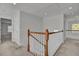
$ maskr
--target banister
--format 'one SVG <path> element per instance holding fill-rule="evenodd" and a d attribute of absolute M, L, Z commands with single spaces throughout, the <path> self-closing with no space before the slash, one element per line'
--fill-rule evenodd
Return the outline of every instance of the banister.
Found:
<path fill-rule="evenodd" d="M 64 30 L 67 31 L 79 31 L 79 30 Z"/>
<path fill-rule="evenodd" d="M 30 43 L 29 42 L 30 38 L 29 40 L 30 36 L 32 37 L 38 42 L 43 45 L 45 50 L 44 49 L 45 53 L 44 51 L 45 56 L 48 56 L 48 43 L 49 35 L 48 30 L 47 28 L 45 32 L 31 32 L 28 28 L 28 50 L 30 53 Z M 34 37 L 32 34 L 44 34 L 46 39 L 45 42 L 45 44 L 44 44 Z"/>
<path fill-rule="evenodd" d="M 45 32 L 31 32 L 28 28 L 28 50 L 30 53 L 30 35 L 32 37 L 38 42 L 43 45 L 45 50 L 43 51 L 45 51 L 44 54 L 46 56 L 48 56 L 48 44 L 49 36 L 50 34 L 54 34 L 66 31 L 79 31 L 79 30 L 62 30 L 55 32 L 49 32 L 47 28 Z M 44 44 L 41 42 L 31 34 L 41 34 L 45 35 L 45 43 Z"/>
<path fill-rule="evenodd" d="M 53 32 L 49 32 L 49 34 L 54 34 L 59 33 L 64 31 L 62 29 L 61 31 Z"/>
<path fill-rule="evenodd" d="M 30 40 L 29 42 L 30 38 L 29 40 L 30 36 L 29 38 L 30 34 L 30 30 L 28 28 L 28 49 L 27 49 L 30 53 Z"/>
<path fill-rule="evenodd" d="M 31 32 L 29 33 L 36 34 L 44 34 L 46 33 L 40 32 Z"/>
<path fill-rule="evenodd" d="M 48 29 L 46 29 L 45 36 L 45 46 L 46 44 L 45 49 L 45 56 L 48 56 L 48 46 L 49 34 Z"/>
<path fill-rule="evenodd" d="M 48 45 L 49 35 L 52 34 L 63 32 L 63 30 L 55 32 L 49 32 L 47 28 L 45 32 L 31 32 L 28 28 L 28 51 L 30 51 L 30 42 L 29 44 L 30 38 L 29 40 L 30 36 L 36 40 L 38 42 L 43 45 L 45 50 L 43 51 L 45 51 L 44 54 L 46 56 L 48 56 Z M 44 34 L 45 36 L 45 44 L 44 44 L 41 42 L 31 34 Z"/>
<path fill-rule="evenodd" d="M 31 34 L 29 35 L 34 38 L 36 41 L 45 46 L 46 45 L 41 42 Z"/>

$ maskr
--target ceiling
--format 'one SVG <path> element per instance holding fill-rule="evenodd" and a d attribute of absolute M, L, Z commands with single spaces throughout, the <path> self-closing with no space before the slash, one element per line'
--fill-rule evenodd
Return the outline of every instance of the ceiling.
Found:
<path fill-rule="evenodd" d="M 72 15 L 79 14 L 79 10 L 78 12 L 79 8 L 79 3 L 18 3 L 15 5 L 14 6 L 22 11 L 26 12 L 27 13 L 28 13 L 42 17 L 46 16 L 53 15 L 60 13 L 63 13 L 67 15 Z"/>

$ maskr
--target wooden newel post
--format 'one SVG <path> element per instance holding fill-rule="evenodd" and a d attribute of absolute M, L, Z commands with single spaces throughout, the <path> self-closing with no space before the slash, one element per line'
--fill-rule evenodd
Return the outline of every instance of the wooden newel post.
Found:
<path fill-rule="evenodd" d="M 46 29 L 45 36 L 45 56 L 48 56 L 48 46 L 49 34 L 48 29 Z"/>
<path fill-rule="evenodd" d="M 30 34 L 30 30 L 28 28 L 28 49 L 27 49 L 30 53 L 30 44 L 29 40 Z"/>

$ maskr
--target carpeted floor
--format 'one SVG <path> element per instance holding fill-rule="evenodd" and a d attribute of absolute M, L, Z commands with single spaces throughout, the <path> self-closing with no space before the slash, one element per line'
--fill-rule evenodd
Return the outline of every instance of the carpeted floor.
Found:
<path fill-rule="evenodd" d="M 58 50 L 55 56 L 79 56 L 79 40 L 72 39 L 69 39 L 65 40 L 65 44 L 64 42 Z"/>
<path fill-rule="evenodd" d="M 31 53 L 27 52 L 26 48 L 18 46 L 15 42 L 10 42 L 8 41 L 2 44 L 0 44 L 0 56 L 33 56 Z M 79 56 L 79 40 L 69 39 L 65 40 L 65 41 L 58 50 L 56 54 L 54 55 L 57 56 Z"/>
<path fill-rule="evenodd" d="M 0 56 L 34 56 L 32 54 L 28 52 L 26 48 L 18 45 L 14 42 L 8 41 L 5 42 L 1 44 L 0 45 Z"/>

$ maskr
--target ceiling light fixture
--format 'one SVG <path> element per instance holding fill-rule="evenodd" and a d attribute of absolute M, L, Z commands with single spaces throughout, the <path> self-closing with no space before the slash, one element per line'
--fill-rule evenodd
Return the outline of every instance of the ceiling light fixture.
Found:
<path fill-rule="evenodd" d="M 73 8 L 71 7 L 67 8 L 70 10 Z"/>
<path fill-rule="evenodd" d="M 16 3 L 13 3 L 13 5 L 16 5 Z"/>

